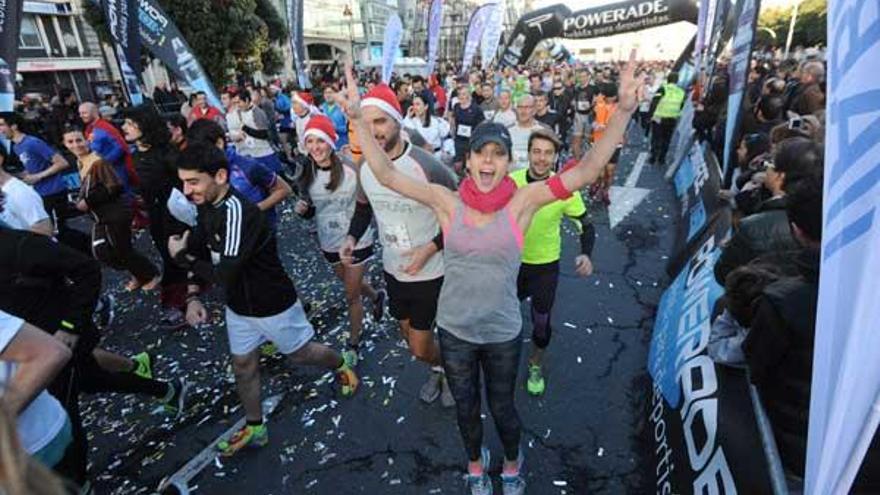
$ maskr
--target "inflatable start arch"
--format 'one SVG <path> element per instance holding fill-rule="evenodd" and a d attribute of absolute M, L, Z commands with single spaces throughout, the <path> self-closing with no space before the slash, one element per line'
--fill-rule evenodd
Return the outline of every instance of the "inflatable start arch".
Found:
<path fill-rule="evenodd" d="M 528 13 L 518 20 L 501 57 L 501 67 L 518 65 L 526 62 L 539 42 L 548 38 L 587 39 L 615 35 L 683 21 L 696 24 L 698 9 L 697 5 L 689 0 L 631 0 L 573 12 L 563 4 L 554 5 Z"/>

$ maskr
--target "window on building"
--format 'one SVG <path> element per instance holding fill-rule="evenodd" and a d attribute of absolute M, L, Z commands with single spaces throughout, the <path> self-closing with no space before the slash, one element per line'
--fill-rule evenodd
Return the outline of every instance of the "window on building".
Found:
<path fill-rule="evenodd" d="M 19 38 L 19 48 L 26 48 L 37 49 L 44 47 L 34 15 L 28 14 L 24 14 L 22 17 Z"/>

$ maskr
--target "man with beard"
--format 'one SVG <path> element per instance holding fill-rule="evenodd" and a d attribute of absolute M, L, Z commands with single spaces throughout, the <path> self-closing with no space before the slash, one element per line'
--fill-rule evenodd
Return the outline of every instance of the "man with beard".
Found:
<path fill-rule="evenodd" d="M 383 264 L 391 314 L 399 321 L 401 334 L 407 340 L 411 353 L 419 360 L 431 366 L 432 374 L 420 391 L 420 398 L 429 404 L 440 397 L 444 406 L 451 407 L 454 401 L 440 366 L 440 351 L 433 334 L 438 299 L 443 280 L 442 238 L 436 217 L 430 208 L 403 196 L 381 185 L 369 167 L 362 164 L 359 172 L 362 187 L 375 215 L 383 251 Z M 385 84 L 379 84 L 368 92 L 362 101 L 363 112 L 375 138 L 393 162 L 396 169 L 411 177 L 424 182 L 441 184 L 455 190 L 455 181 L 449 170 L 428 152 L 401 139 L 402 111 L 394 91 Z M 343 262 L 350 261 L 357 242 L 370 223 L 370 210 L 359 209 L 355 212 L 347 238 L 340 252 Z"/>

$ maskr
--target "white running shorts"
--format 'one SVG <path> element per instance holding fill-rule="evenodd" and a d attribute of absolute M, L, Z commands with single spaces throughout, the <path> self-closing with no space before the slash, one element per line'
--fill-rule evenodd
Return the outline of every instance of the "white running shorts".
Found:
<path fill-rule="evenodd" d="M 296 352 L 308 343 L 314 336 L 314 330 L 307 318 L 301 302 L 298 301 L 280 314 L 266 317 L 251 317 L 238 315 L 227 307 L 226 312 L 226 323 L 231 354 L 236 355 L 246 355 L 267 341 L 273 342 L 281 353 L 287 355 Z"/>

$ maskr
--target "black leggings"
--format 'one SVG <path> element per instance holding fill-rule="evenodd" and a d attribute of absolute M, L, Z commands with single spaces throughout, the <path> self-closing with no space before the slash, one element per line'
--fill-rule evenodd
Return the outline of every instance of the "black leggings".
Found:
<path fill-rule="evenodd" d="M 54 469 L 65 477 L 81 485 L 87 480 L 88 441 L 80 414 L 79 396 L 80 392 L 93 393 L 102 392 L 133 393 L 142 394 L 162 399 L 167 393 L 169 384 L 155 380 L 146 379 L 130 373 L 117 373 L 109 372 L 101 368 L 93 356 L 92 351 L 97 340 L 94 336 L 88 336 L 81 339 L 74 351 L 74 357 L 55 378 L 48 388 L 49 392 L 59 401 L 68 414 L 72 427 L 72 442 L 66 450 L 64 456 Z"/>
<path fill-rule="evenodd" d="M 440 327 L 439 331 L 441 356 L 447 380 L 456 402 L 457 418 L 459 428 L 469 460 L 476 461 L 480 458 L 483 436 L 481 413 L 481 394 L 480 369 L 485 377 L 488 405 L 503 445 L 506 459 L 512 461 L 518 459 L 521 434 L 521 423 L 515 407 L 514 397 L 521 350 L 521 335 L 507 342 L 492 344 L 475 344 L 459 339 Z"/>
<path fill-rule="evenodd" d="M 103 250 L 96 247 L 95 252 L 99 260 L 105 262 L 111 267 L 117 270 L 127 271 L 142 284 L 148 283 L 159 273 L 157 268 L 151 263 L 149 259 L 133 247 L 131 236 L 131 218 L 124 217 L 118 220 L 101 223 L 94 226 L 95 232 L 92 241 L 94 246 L 97 237 L 105 230 L 109 244 Z"/>
<path fill-rule="evenodd" d="M 651 155 L 655 163 L 665 163 L 667 152 L 677 123 L 677 119 L 671 118 L 663 118 L 660 123 L 653 122 L 652 129 L 652 138 Z"/>

